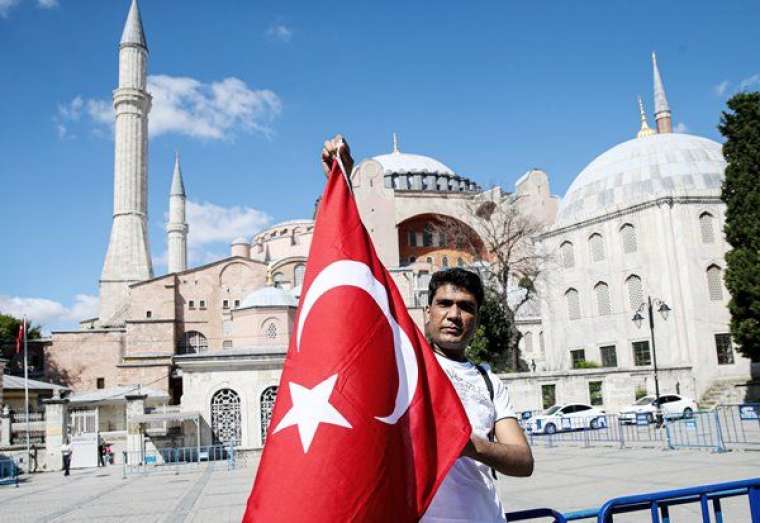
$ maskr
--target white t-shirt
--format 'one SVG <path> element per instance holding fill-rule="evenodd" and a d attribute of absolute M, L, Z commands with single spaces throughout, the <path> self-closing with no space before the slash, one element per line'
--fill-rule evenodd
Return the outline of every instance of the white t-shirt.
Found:
<path fill-rule="evenodd" d="M 463 457 L 457 460 L 440 486 L 421 522 L 426 523 L 490 523 L 505 522 L 503 506 L 500 501 L 488 466 L 470 458 Z M 471 362 L 458 362 L 436 354 L 439 362 L 451 381 L 465 409 L 474 434 L 486 439 L 497 421 L 508 417 L 516 418 L 509 393 L 500 379 L 493 375 L 487 365 L 480 364 L 486 369 L 494 390 L 494 399 L 491 401 L 486 383 L 477 368 Z"/>

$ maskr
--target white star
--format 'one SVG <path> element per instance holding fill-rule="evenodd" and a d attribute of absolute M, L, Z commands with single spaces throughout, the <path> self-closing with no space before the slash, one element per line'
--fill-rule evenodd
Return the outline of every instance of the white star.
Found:
<path fill-rule="evenodd" d="M 273 432 L 273 434 L 290 426 L 297 425 L 304 452 L 307 453 L 319 424 L 327 423 L 348 428 L 352 428 L 349 422 L 329 403 L 329 399 L 336 382 L 338 376 L 336 373 L 311 389 L 306 388 L 293 382 L 288 383 L 293 404 L 291 408 L 281 420 Z"/>

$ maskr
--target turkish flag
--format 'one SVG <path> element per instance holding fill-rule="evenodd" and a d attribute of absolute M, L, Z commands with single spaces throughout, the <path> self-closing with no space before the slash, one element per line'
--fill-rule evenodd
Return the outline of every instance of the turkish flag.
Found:
<path fill-rule="evenodd" d="M 244 522 L 414 522 L 424 514 L 436 491 L 471 435 L 471 428 L 459 398 L 424 337 L 414 323 L 388 271 L 382 266 L 360 218 L 347 178 L 340 163 L 335 161 L 320 203 L 298 311 L 266 443 L 244 518 Z"/>
<path fill-rule="evenodd" d="M 23 343 L 25 338 L 26 324 L 25 317 L 19 327 L 16 339 L 16 353 L 19 354 Z"/>

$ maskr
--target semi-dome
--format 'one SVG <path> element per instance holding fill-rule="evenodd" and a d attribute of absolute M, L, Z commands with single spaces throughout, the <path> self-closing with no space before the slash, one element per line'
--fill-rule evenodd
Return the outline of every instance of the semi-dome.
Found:
<path fill-rule="evenodd" d="M 402 153 L 397 150 L 391 153 L 373 157 L 373 159 L 381 164 L 384 174 L 443 174 L 451 176 L 455 176 L 454 171 L 440 161 L 430 157 L 416 154 Z"/>
<path fill-rule="evenodd" d="M 721 144 L 706 138 L 678 133 L 643 136 L 621 143 L 600 155 L 584 168 L 570 186 L 560 205 L 558 213 L 558 225 L 566 225 L 662 197 L 703 196 L 719 196 L 726 166 Z"/>
<path fill-rule="evenodd" d="M 264 287 L 254 291 L 244 298 L 238 309 L 254 307 L 297 307 L 297 300 L 290 292 L 282 288 L 270 287 Z"/>

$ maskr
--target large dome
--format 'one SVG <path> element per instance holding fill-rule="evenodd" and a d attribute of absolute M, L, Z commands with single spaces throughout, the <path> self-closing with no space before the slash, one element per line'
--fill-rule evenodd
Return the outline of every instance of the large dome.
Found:
<path fill-rule="evenodd" d="M 297 307 L 297 300 L 291 293 L 284 289 L 272 287 L 263 287 L 252 292 L 243 300 L 238 309 L 242 309 L 254 307 Z"/>
<path fill-rule="evenodd" d="M 719 196 L 726 165 L 720 144 L 706 138 L 678 133 L 670 133 L 639 137 L 622 143 L 600 155 L 584 168 L 570 186 L 560 205 L 557 224 L 563 226 L 665 196 Z"/>
<path fill-rule="evenodd" d="M 404 153 L 395 151 L 391 153 L 373 157 L 373 159 L 381 164 L 383 169 L 384 174 L 441 174 L 453 176 L 456 174 L 449 167 L 437 160 L 427 156 Z"/>

